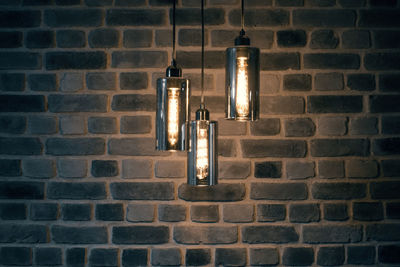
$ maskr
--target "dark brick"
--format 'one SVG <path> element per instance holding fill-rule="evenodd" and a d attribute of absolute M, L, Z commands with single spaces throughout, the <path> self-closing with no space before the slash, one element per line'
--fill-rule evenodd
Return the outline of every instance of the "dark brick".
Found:
<path fill-rule="evenodd" d="M 147 182 L 145 183 L 112 183 L 110 186 L 111 194 L 114 199 L 131 200 L 170 200 L 174 199 L 174 188 L 173 183 L 169 182 Z"/>
<path fill-rule="evenodd" d="M 284 90 L 295 91 L 310 91 L 311 89 L 311 75 L 307 74 L 288 74 L 284 76 L 283 83 Z"/>
<path fill-rule="evenodd" d="M 155 206 L 150 204 L 129 204 L 127 208 L 127 212 L 126 219 L 130 222 L 152 222 L 154 221 L 155 213 Z"/>
<path fill-rule="evenodd" d="M 334 221 L 344 221 L 349 219 L 348 212 L 347 204 L 341 203 L 330 203 L 332 204 L 326 203 L 328 204 L 324 204 L 324 208 L 323 210 L 324 214 L 324 218 L 325 220 Z"/>
<path fill-rule="evenodd" d="M 373 113 L 381 113 L 396 112 L 400 112 L 400 105 L 398 105 L 398 104 L 400 100 L 400 96 L 398 95 L 371 95 L 369 98 L 370 112 Z"/>
<path fill-rule="evenodd" d="M 324 179 L 337 178 L 343 178 L 344 176 L 344 162 L 342 161 L 331 161 L 326 160 L 322 161 L 319 161 L 318 166 L 318 171 L 319 177 Z"/>
<path fill-rule="evenodd" d="M 399 241 L 400 239 L 400 224 L 381 223 L 383 224 L 371 224 L 367 225 L 366 230 L 366 239 L 369 241 L 373 240 L 374 241 Z"/>
<path fill-rule="evenodd" d="M 62 5 L 66 6 L 75 5 L 79 5 L 81 1 L 82 0 L 55 0 L 57 6 L 58 5 Z"/>
<path fill-rule="evenodd" d="M 201 67 L 201 63 L 199 59 L 201 58 L 200 52 L 184 51 L 178 51 L 176 57 L 177 60 L 182 68 L 187 68 L 191 69 L 195 68 L 199 68 Z M 206 69 L 221 69 L 225 67 L 225 55 L 223 51 L 208 51 L 206 52 L 205 53 L 205 60 L 204 64 Z"/>
<path fill-rule="evenodd" d="M 37 243 L 48 243 L 48 238 L 47 227 L 42 225 L 24 224 L 5 224 L 3 223 L 0 227 L 0 243 L 28 243 L 32 244 Z"/>
<path fill-rule="evenodd" d="M 268 118 L 266 119 L 260 119 L 255 122 L 251 123 L 250 126 L 251 134 L 257 136 L 264 136 L 275 135 L 279 134 L 280 130 L 280 120 L 275 118 Z M 239 125 L 236 124 L 232 125 L 232 135 L 237 135 L 233 133 L 234 131 L 238 132 L 238 126 Z M 245 134 L 245 131 L 242 133 Z"/>
<path fill-rule="evenodd" d="M 269 200 L 302 200 L 307 199 L 308 194 L 307 191 L 307 187 L 305 183 L 285 183 L 281 184 L 273 183 L 252 183 L 251 186 L 250 198 L 256 200 L 266 199 Z"/>
<path fill-rule="evenodd" d="M 314 183 L 312 186 L 312 194 L 315 199 L 327 199 L 325 200 L 334 199 L 355 199 L 364 198 L 366 194 L 366 184 L 358 183 L 349 183 L 342 182 L 338 183 Z"/>
<path fill-rule="evenodd" d="M 374 178 L 378 176 L 379 174 L 378 164 L 376 161 L 372 160 L 349 160 L 347 163 L 347 173 L 348 177 L 353 178 Z"/>
<path fill-rule="evenodd" d="M 96 220 L 107 221 L 122 221 L 124 218 L 124 209 L 122 204 L 97 204 L 96 207 L 95 214 Z"/>
<path fill-rule="evenodd" d="M 112 232 L 113 233 L 112 238 L 112 242 L 115 244 L 159 244 L 168 243 L 169 237 L 169 228 L 166 226 L 123 226 L 119 227 L 113 227 Z"/>
<path fill-rule="evenodd" d="M 258 204 L 257 207 L 257 221 L 260 222 L 270 222 L 281 221 L 285 220 L 286 214 L 286 210 L 285 205 L 279 204 Z"/>
<path fill-rule="evenodd" d="M 64 244 L 106 244 L 108 239 L 107 227 L 93 226 L 68 226 L 54 225 L 51 230 L 52 239 L 55 243 Z"/>
<path fill-rule="evenodd" d="M 84 248 L 68 248 L 70 249 L 66 249 L 66 263 L 68 267 L 84 267 L 86 262 L 86 249 Z"/>
<path fill-rule="evenodd" d="M 57 45 L 57 47 L 64 48 L 77 48 L 84 47 L 86 43 L 85 31 L 73 30 L 59 30 L 61 31 L 57 31 L 56 39 Z"/>
<path fill-rule="evenodd" d="M 188 201 L 211 201 L 222 202 L 239 201 L 244 199 L 245 195 L 245 189 L 244 184 L 223 184 L 223 183 L 215 186 L 209 187 L 201 187 L 191 186 L 187 184 L 180 184 L 178 191 L 179 198 Z"/>
<path fill-rule="evenodd" d="M 23 3 L 21 3 L 25 6 L 39 6 L 52 5 L 53 0 L 23 0 Z"/>
<path fill-rule="evenodd" d="M 143 6 L 145 4 L 145 0 L 116 0 L 115 2 L 115 6 Z M 110 5 L 112 4 L 111 2 Z"/>
<path fill-rule="evenodd" d="M 250 162 L 248 161 L 223 161 L 218 164 L 218 177 L 221 179 L 245 179 L 250 176 L 251 167 L 250 166 Z M 183 171 L 180 177 L 184 176 Z M 181 169 L 183 169 L 183 163 L 182 165 Z"/>
<path fill-rule="evenodd" d="M 0 219 L 5 220 L 25 220 L 27 216 L 26 215 L 27 212 L 26 205 L 22 203 L 1 203 L 0 206 Z"/>
<path fill-rule="evenodd" d="M 91 205 L 89 204 L 63 204 L 62 207 L 62 219 L 66 221 L 89 221 L 91 218 Z"/>
<path fill-rule="evenodd" d="M 191 220 L 195 222 L 218 222 L 219 220 L 219 210 L 217 205 L 210 205 L 204 206 L 206 205 L 202 205 L 200 206 L 196 205 L 191 207 Z"/>
<path fill-rule="evenodd" d="M 90 182 L 71 183 L 63 182 L 52 182 L 47 185 L 47 197 L 50 199 L 94 199 L 92 200 L 101 199 L 105 199 L 107 194 L 104 183 Z"/>
<path fill-rule="evenodd" d="M 277 40 L 278 46 L 283 47 L 303 47 L 306 45 L 307 41 L 307 37 L 305 31 L 301 30 L 286 30 L 282 31 L 278 31 L 277 34 Z"/>
<path fill-rule="evenodd" d="M 294 227 L 288 226 L 242 226 L 242 235 L 243 243 L 255 244 L 266 243 L 281 243 L 298 242 L 299 236 Z"/>
<path fill-rule="evenodd" d="M 94 27 L 101 26 L 103 22 L 103 12 L 99 9 L 54 9 L 52 10 L 45 10 L 44 15 L 44 21 L 47 26 L 54 27 Z"/>
<path fill-rule="evenodd" d="M 2 10 L 4 11 L 0 11 L 0 28 L 26 28 L 37 27 L 40 25 L 41 17 L 41 12 L 38 10 Z"/>
<path fill-rule="evenodd" d="M 177 243 L 182 244 L 232 244 L 237 242 L 238 238 L 238 231 L 236 226 L 175 226 L 173 231 L 174 239 Z"/>
<path fill-rule="evenodd" d="M 379 262 L 391 264 L 400 263 L 400 246 L 398 245 L 380 245 L 378 248 L 378 256 Z"/>
<path fill-rule="evenodd" d="M 373 117 L 360 117 L 358 118 L 352 118 L 350 121 L 350 128 L 349 133 L 352 135 L 370 135 L 378 133 L 378 122 L 377 118 Z"/>
<path fill-rule="evenodd" d="M 91 31 L 88 36 L 88 39 L 90 47 L 95 48 L 107 48 L 118 47 L 119 41 L 119 33 L 117 30 L 113 29 L 98 29 Z"/>
<path fill-rule="evenodd" d="M 0 176 L 9 176 L 13 177 L 17 176 L 21 176 L 22 173 L 21 168 L 21 162 L 20 160 L 8 159 L 0 159 Z"/>
<path fill-rule="evenodd" d="M 336 0 L 305 0 L 305 5 L 308 6 L 325 7 L 335 6 L 336 4 Z"/>
<path fill-rule="evenodd" d="M 114 155 L 121 155 L 142 156 L 149 156 L 164 155 L 168 155 L 167 153 L 159 152 L 154 149 L 155 140 L 151 138 L 126 138 L 122 139 L 113 139 L 109 140 L 109 145 L 108 143 L 109 150 L 109 154 Z"/>
<path fill-rule="evenodd" d="M 236 142 L 233 141 L 235 140 L 229 139 L 218 139 L 218 156 L 225 157 L 235 157 L 236 155 Z"/>
<path fill-rule="evenodd" d="M 400 138 L 379 138 L 381 139 L 376 139 L 373 141 L 372 148 L 374 155 L 399 155 L 400 153 Z"/>
<path fill-rule="evenodd" d="M 286 7 L 295 6 L 303 6 L 304 4 L 304 0 L 276 0 L 275 5 L 278 6 Z"/>
<path fill-rule="evenodd" d="M 369 144 L 368 140 L 364 139 L 315 139 L 310 141 L 311 149 L 311 155 L 314 157 L 332 157 L 353 156 L 368 156 L 369 152 Z"/>
<path fill-rule="evenodd" d="M 186 265 L 191 266 L 198 266 L 207 265 L 211 263 L 211 250 L 209 249 L 188 249 L 186 250 L 185 261 Z"/>
<path fill-rule="evenodd" d="M 380 91 L 385 92 L 399 92 L 400 88 L 400 75 L 397 73 L 391 73 L 387 74 L 380 74 L 379 77 L 379 85 Z"/>
<path fill-rule="evenodd" d="M 366 2 L 366 0 L 338 0 L 338 3 L 343 7 L 361 7 L 365 6 Z"/>
<path fill-rule="evenodd" d="M 25 88 L 25 75 L 21 73 L 2 73 L 4 74 L 0 74 L 0 91 L 23 91 Z"/>
<path fill-rule="evenodd" d="M 182 205 L 176 205 L 160 204 L 162 205 L 158 205 L 158 216 L 160 221 L 171 222 L 185 221 L 186 219 L 186 207 Z"/>
<path fill-rule="evenodd" d="M 287 10 L 279 9 L 250 9 L 245 11 L 245 19 L 244 17 L 245 26 L 251 27 L 262 26 L 283 26 L 289 24 L 289 19 L 290 15 Z M 239 9 L 235 9 L 229 13 L 229 23 L 234 26 L 240 26 L 240 19 L 241 13 Z"/>
<path fill-rule="evenodd" d="M 378 221 L 383 220 L 383 207 L 382 203 L 372 202 L 355 202 L 357 203 L 353 203 L 353 217 L 355 220 L 362 221 Z"/>
<path fill-rule="evenodd" d="M 373 199 L 400 199 L 400 195 L 398 193 L 400 189 L 400 183 L 398 182 L 374 182 L 370 184 L 370 189 L 371 195 Z"/>
<path fill-rule="evenodd" d="M 261 98 L 261 113 L 264 114 L 300 114 L 304 113 L 304 100 L 302 97 L 296 96 L 265 96 Z"/>
<path fill-rule="evenodd" d="M 56 91 L 57 89 L 57 78 L 55 74 L 31 74 L 33 75 L 29 75 L 28 80 L 30 89 L 33 91 Z"/>
<path fill-rule="evenodd" d="M 35 251 L 35 262 L 37 265 L 44 266 L 53 266 L 62 265 L 62 253 L 61 248 L 48 247 L 44 247 L 42 248 L 36 248 Z"/>
<path fill-rule="evenodd" d="M 318 31 L 313 31 L 311 37 L 310 48 L 317 49 L 332 49 L 336 48 L 339 43 L 339 39 L 337 35 L 334 31 L 330 30 L 316 30 Z"/>
<path fill-rule="evenodd" d="M 394 202 L 396 203 L 387 203 L 386 206 L 386 217 L 389 219 L 400 219 L 400 203 Z"/>
<path fill-rule="evenodd" d="M 320 247 L 318 251 L 317 258 L 317 262 L 319 265 L 326 266 L 336 266 L 341 265 L 344 263 L 345 259 L 345 251 L 343 246 L 339 246 L 341 247 Z"/>
<path fill-rule="evenodd" d="M 359 26 L 368 28 L 375 27 L 388 28 L 392 28 L 399 27 L 400 25 L 400 12 L 396 9 L 385 10 L 373 9 L 367 9 L 365 10 L 360 10 L 360 17 L 358 23 Z"/>
<path fill-rule="evenodd" d="M 226 266 L 246 266 L 246 260 L 247 256 L 246 249 L 244 248 L 216 248 L 215 255 L 215 265 L 217 266 L 221 265 Z"/>
<path fill-rule="evenodd" d="M 0 48 L 17 48 L 22 46 L 22 32 L 11 31 L 9 32 L 0 32 Z"/>
<path fill-rule="evenodd" d="M 94 177 L 110 177 L 117 176 L 119 172 L 118 167 L 118 162 L 113 160 L 95 160 L 93 161 L 92 162 L 92 167 L 91 172 Z"/>
<path fill-rule="evenodd" d="M 321 243 L 341 243 L 360 242 L 362 238 L 362 226 L 357 225 L 348 225 L 340 226 L 332 225 L 330 226 L 303 226 L 303 242 L 306 243 L 316 244 Z"/>
<path fill-rule="evenodd" d="M 400 175 L 400 161 L 398 160 L 382 160 L 381 163 L 381 167 L 383 171 L 384 176 L 387 177 L 399 177 Z"/>
<path fill-rule="evenodd" d="M 37 138 L 22 138 L 0 137 L 0 155 L 40 155 L 42 151 L 42 145 L 39 139 Z"/>
<path fill-rule="evenodd" d="M 132 73 L 121 73 L 120 76 L 120 89 L 125 90 L 139 90 L 146 89 L 148 85 L 148 80 L 147 73 L 143 72 L 134 72 Z"/>
<path fill-rule="evenodd" d="M 309 118 L 298 118 L 296 119 L 289 119 L 285 120 L 284 124 L 285 128 L 285 136 L 288 137 L 294 137 L 313 136 L 315 133 L 316 128 L 314 122 Z"/>
<path fill-rule="evenodd" d="M 180 29 L 179 32 L 178 38 L 178 42 L 180 46 L 201 46 L 201 30 L 199 29 Z M 208 41 L 208 33 L 209 32 L 205 31 L 204 42 L 207 47 Z"/>
<path fill-rule="evenodd" d="M 376 48 L 381 49 L 395 49 L 399 47 L 400 45 L 400 31 L 382 30 L 380 31 L 375 31 L 374 34 L 374 43 Z"/>
<path fill-rule="evenodd" d="M 342 37 L 342 44 L 343 48 L 357 49 L 361 49 L 370 48 L 371 44 L 371 40 L 369 31 L 359 30 L 351 30 L 343 32 Z"/>
<path fill-rule="evenodd" d="M 48 103 L 50 112 L 57 112 L 55 113 L 62 112 L 107 112 L 107 107 L 108 97 L 105 95 L 93 95 L 86 94 L 82 95 L 48 95 Z"/>
<path fill-rule="evenodd" d="M 40 95 L 0 95 L 0 112 L 42 112 L 46 110 L 44 96 Z"/>
<path fill-rule="evenodd" d="M 104 139 L 100 138 L 48 138 L 46 144 L 46 153 L 50 155 L 57 155 L 55 156 L 64 155 L 75 155 L 79 156 L 88 155 L 100 155 L 104 154 L 105 150 L 105 144 Z"/>
<path fill-rule="evenodd" d="M 176 10 L 176 25 L 201 25 L 201 12 L 200 8 L 180 8 Z M 204 13 L 204 19 L 205 25 L 220 25 L 225 23 L 225 13 L 223 9 L 219 8 L 205 8 Z M 172 9 L 170 8 L 169 17 L 172 24 Z"/>
<path fill-rule="evenodd" d="M 344 136 L 347 132 L 348 118 L 346 117 L 322 117 L 318 118 L 318 131 L 320 135 L 335 136 L 339 135 Z"/>
<path fill-rule="evenodd" d="M 254 166 L 254 177 L 259 178 L 280 178 L 282 175 L 282 162 L 277 161 L 273 161 L 269 162 L 265 161 L 266 162 L 256 162 Z"/>
<path fill-rule="evenodd" d="M 40 69 L 42 64 L 42 59 L 41 55 L 37 53 L 23 52 L 0 52 L 0 70 L 5 69 L 9 70 L 20 69 L 24 70 L 33 69 Z"/>
<path fill-rule="evenodd" d="M 375 247 L 371 246 L 349 246 L 347 249 L 347 253 L 348 257 L 347 262 L 350 264 L 354 264 L 361 265 L 365 264 L 366 265 L 370 265 L 375 263 Z"/>
<path fill-rule="evenodd" d="M 320 53 L 315 53 L 313 54 L 304 54 L 303 59 L 304 57 L 304 68 L 307 69 L 358 69 L 360 66 L 360 59 L 359 55 L 355 54 L 347 54 L 341 53 L 343 54 L 333 53 L 326 54 Z"/>
<path fill-rule="evenodd" d="M 40 182 L 0 182 L 0 199 L 44 199 L 44 183 Z"/>
<path fill-rule="evenodd" d="M 129 95 L 116 95 L 113 97 L 112 104 L 112 109 L 115 111 L 154 111 L 155 109 L 156 99 L 154 95 L 147 95 L 131 94 Z"/>
<path fill-rule="evenodd" d="M 156 26 L 165 24 L 165 19 L 166 15 L 164 10 L 157 9 L 157 10 L 123 9 L 108 9 L 106 16 L 106 21 L 108 26 Z"/>
<path fill-rule="evenodd" d="M 315 76 L 314 86 L 316 90 L 326 91 L 331 90 L 343 90 L 344 86 L 342 85 L 344 84 L 343 79 L 343 75 L 342 73 L 338 73 L 332 72 L 334 73 L 317 73 Z"/>
<path fill-rule="evenodd" d="M 239 123 L 239 125 L 236 121 L 232 120 L 227 120 L 225 118 L 221 119 L 218 119 L 218 135 L 224 136 L 237 135 L 245 135 L 247 130 L 247 124 L 245 123 Z M 279 121 L 278 119 L 276 124 L 272 123 L 277 121 L 276 120 L 271 120 L 272 125 L 268 124 L 267 125 L 268 118 L 267 121 L 260 119 L 250 125 L 264 126 L 266 128 L 265 131 L 267 136 L 268 132 L 274 131 L 273 129 L 267 129 L 269 125 L 270 127 L 271 128 L 278 127 L 278 132 L 279 130 Z M 262 130 L 258 130 L 258 134 L 259 132 L 262 136 Z"/>
<path fill-rule="evenodd" d="M 227 205 L 223 205 L 223 218 L 225 222 L 242 223 L 250 222 L 254 221 L 254 209 L 253 205 L 243 204 L 225 204 Z"/>
<path fill-rule="evenodd" d="M 370 0 L 369 2 L 371 6 L 380 7 L 395 7 L 397 3 L 397 0 Z"/>
<path fill-rule="evenodd" d="M 295 70 L 300 69 L 300 55 L 297 53 L 262 53 L 260 56 L 260 69 L 263 70 L 269 71 L 276 70 L 291 70 L 289 69 Z"/>
<path fill-rule="evenodd" d="M 250 263 L 252 266 L 277 265 L 279 262 L 279 255 L 277 249 L 273 248 L 250 248 Z"/>
<path fill-rule="evenodd" d="M 224 97 L 220 96 L 206 96 L 205 99 L 205 103 L 207 103 L 207 109 L 212 113 L 224 113 L 225 109 L 225 101 Z M 202 99 L 198 96 L 192 96 L 190 100 L 191 110 L 193 113 L 197 110 L 200 105 L 200 99 Z"/>
<path fill-rule="evenodd" d="M 246 34 L 251 40 L 251 45 L 262 49 L 264 48 L 268 49 L 272 47 L 274 40 L 274 35 L 273 31 L 267 30 L 246 30 Z M 237 31 L 227 30 L 215 30 L 211 32 L 211 36 L 212 46 L 219 47 L 228 47 L 233 45 L 233 40 L 237 37 L 238 33 Z"/>
<path fill-rule="evenodd" d="M 121 133 L 133 134 L 148 133 L 151 131 L 151 120 L 150 116 L 122 116 L 121 119 L 120 125 L 121 129 Z"/>
<path fill-rule="evenodd" d="M 374 75 L 366 74 L 349 74 L 347 77 L 347 88 L 348 86 L 351 90 L 364 91 L 371 91 L 375 90 L 375 77 Z"/>
<path fill-rule="evenodd" d="M 289 214 L 289 218 L 290 222 L 302 223 L 317 222 L 320 220 L 320 214 L 319 205 L 317 204 L 292 204 L 291 206 L 290 204 Z"/>
<path fill-rule="evenodd" d="M 285 247 L 283 253 L 283 257 L 282 255 L 284 265 L 297 266 L 307 266 L 311 265 L 314 261 L 314 253 L 313 248 L 309 247 Z"/>
<path fill-rule="evenodd" d="M 127 30 L 125 31 L 124 32 L 123 43 L 124 47 L 131 48 L 151 47 L 152 41 L 152 31 L 150 30 Z"/>
<path fill-rule="evenodd" d="M 291 158 L 301 158 L 305 156 L 306 152 L 306 145 L 304 141 L 296 140 L 269 140 L 265 139 L 263 140 L 241 140 L 241 145 L 242 149 L 243 157 L 250 158 L 270 157 Z"/>
<path fill-rule="evenodd" d="M 122 255 L 122 265 L 125 267 L 143 266 L 147 266 L 147 257 L 148 253 L 147 249 L 124 249 Z"/>
<path fill-rule="evenodd" d="M 364 60 L 364 65 L 367 70 L 400 70 L 400 53 L 369 53 L 371 54 L 366 54 Z"/>
<path fill-rule="evenodd" d="M 88 129 L 90 133 L 99 134 L 112 134 L 117 132 L 116 125 L 116 119 L 113 117 L 89 117 L 88 120 Z"/>
<path fill-rule="evenodd" d="M 0 251 L 0 263 L 6 265 L 14 265 L 25 266 L 32 265 L 32 253 L 31 248 L 27 247 L 2 247 Z"/>
<path fill-rule="evenodd" d="M 315 176 L 315 166 L 314 162 L 303 162 L 293 161 L 291 162 L 287 162 L 286 169 L 286 175 L 288 179 L 305 179 L 310 178 Z"/>
<path fill-rule="evenodd" d="M 101 267 L 112 266 L 117 266 L 118 264 L 118 258 L 119 250 L 116 248 L 94 248 L 96 249 L 92 249 L 90 254 L 89 259 L 90 266 L 97 266 Z"/>
<path fill-rule="evenodd" d="M 107 57 L 105 52 L 99 51 L 95 51 L 91 52 L 48 52 L 46 55 L 46 70 L 55 70 L 78 69 L 78 70 L 85 69 L 104 69 L 107 64 Z"/>
<path fill-rule="evenodd" d="M 35 203 L 31 205 L 30 215 L 30 219 L 36 221 L 44 221 L 57 220 L 58 216 L 58 204 L 54 203 Z"/>
<path fill-rule="evenodd" d="M 50 31 L 28 31 L 25 38 L 25 43 L 27 48 L 49 48 L 54 47 L 55 42 L 54 39 L 54 32 Z"/>
<path fill-rule="evenodd" d="M 355 25 L 356 17 L 356 13 L 352 10 L 339 10 L 341 9 L 333 10 L 323 10 L 311 9 L 305 10 L 303 9 L 293 10 L 293 24 L 297 26 L 322 27 L 350 27 Z"/>
<path fill-rule="evenodd" d="M 156 249 L 152 249 L 151 260 L 152 265 L 155 266 L 180 266 L 181 264 L 181 252 L 179 248 L 168 248 L 164 249 L 154 248 Z"/>

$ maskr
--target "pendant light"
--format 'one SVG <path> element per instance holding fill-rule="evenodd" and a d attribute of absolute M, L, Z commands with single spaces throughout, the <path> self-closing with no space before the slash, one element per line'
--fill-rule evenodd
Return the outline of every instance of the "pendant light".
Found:
<path fill-rule="evenodd" d="M 255 47 L 250 47 L 250 39 L 245 35 L 244 26 L 244 0 L 241 0 L 241 29 L 240 34 L 235 40 L 235 46 L 227 49 L 226 52 L 226 118 L 241 121 L 256 121 L 259 117 L 259 49 Z"/>
<path fill-rule="evenodd" d="M 190 120 L 190 102 L 189 104 L 190 95 L 189 80 L 182 78 L 182 71 L 176 63 L 175 38 L 176 35 L 175 14 L 176 5 L 175 0 L 173 0 L 173 29 L 172 34 L 173 42 L 172 61 L 170 66 L 166 70 L 166 77 L 157 79 L 157 100 L 156 123 L 156 149 L 164 151 L 186 151 L 188 148 L 188 123 Z"/>
<path fill-rule="evenodd" d="M 217 184 L 217 121 L 210 121 L 209 111 L 205 108 L 204 93 L 204 0 L 201 0 L 202 33 L 201 69 L 201 102 L 200 107 L 196 112 L 196 121 L 190 121 L 189 130 L 190 138 L 189 145 L 187 171 L 188 169 L 188 184 L 196 186 L 209 186 Z"/>

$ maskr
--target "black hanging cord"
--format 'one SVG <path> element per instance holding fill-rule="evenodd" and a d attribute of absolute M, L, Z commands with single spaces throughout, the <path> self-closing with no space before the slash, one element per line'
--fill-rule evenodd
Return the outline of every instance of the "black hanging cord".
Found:
<path fill-rule="evenodd" d="M 243 31 L 243 35 L 245 34 L 244 31 L 244 0 L 241 0 L 241 34 Z"/>
<path fill-rule="evenodd" d="M 201 108 L 205 108 L 204 99 L 204 0 L 201 0 L 201 13 L 202 31 L 202 44 L 201 49 L 202 47 L 201 54 L 201 102 L 200 106 Z"/>
<path fill-rule="evenodd" d="M 173 44 L 172 61 L 172 65 L 175 66 L 176 64 L 176 52 L 175 48 L 176 38 L 176 25 L 175 21 L 176 13 L 176 0 L 173 0 L 173 14 L 172 18 L 173 22 Z"/>

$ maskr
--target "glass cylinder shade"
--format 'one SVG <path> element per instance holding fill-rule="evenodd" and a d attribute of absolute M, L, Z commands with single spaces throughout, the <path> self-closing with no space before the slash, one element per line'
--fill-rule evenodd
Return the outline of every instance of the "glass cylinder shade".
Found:
<path fill-rule="evenodd" d="M 157 100 L 156 123 L 156 149 L 166 151 L 186 151 L 188 148 L 188 123 L 190 120 L 190 110 L 189 101 L 190 97 L 189 80 L 177 77 L 169 77 L 165 78 L 161 78 L 157 80 Z"/>
<path fill-rule="evenodd" d="M 209 186 L 217 184 L 217 133 L 217 122 L 205 120 L 190 121 L 189 128 L 190 136 L 188 158 L 187 157 L 188 163 L 187 165 L 188 169 L 188 184 L 198 186 Z"/>
<path fill-rule="evenodd" d="M 259 118 L 259 49 L 254 47 L 244 46 L 236 46 L 226 49 L 226 56 L 226 118 L 229 119 L 248 121 L 246 120 L 254 121 Z"/>

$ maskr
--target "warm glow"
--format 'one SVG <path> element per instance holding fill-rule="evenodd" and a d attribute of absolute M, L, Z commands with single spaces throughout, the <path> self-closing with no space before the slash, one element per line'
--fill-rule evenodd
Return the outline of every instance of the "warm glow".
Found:
<path fill-rule="evenodd" d="M 207 177 L 208 175 L 208 135 L 207 128 L 203 128 L 202 126 L 208 126 L 206 125 L 200 125 L 197 130 L 198 131 L 197 136 L 197 152 L 196 159 L 197 175 L 198 179 L 203 179 Z"/>
<path fill-rule="evenodd" d="M 237 60 L 237 75 L 236 106 L 236 110 L 238 114 L 239 117 L 247 117 L 249 114 L 249 98 L 248 81 L 248 77 L 247 68 L 248 64 L 247 62 L 248 58 L 246 57 L 238 57 Z"/>
<path fill-rule="evenodd" d="M 168 138 L 169 144 L 173 146 L 177 143 L 179 134 L 179 89 L 177 88 L 169 88 L 168 93 L 168 115 L 167 119 L 168 123 Z"/>

